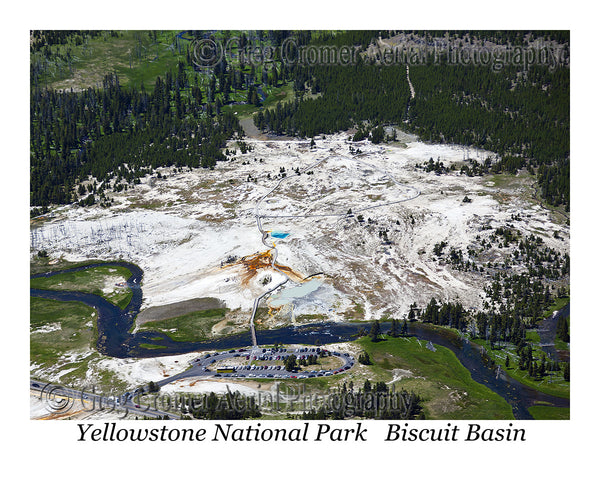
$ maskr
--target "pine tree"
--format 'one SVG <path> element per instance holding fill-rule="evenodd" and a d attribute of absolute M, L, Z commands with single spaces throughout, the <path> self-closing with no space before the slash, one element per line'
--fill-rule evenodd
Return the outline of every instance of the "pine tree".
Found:
<path fill-rule="evenodd" d="M 414 307 L 411 303 L 408 317 L 408 318 L 410 321 L 414 321 L 416 318 L 416 304 Z"/>
<path fill-rule="evenodd" d="M 290 355 L 285 359 L 284 363 L 284 366 L 287 371 L 294 371 L 296 368 L 296 356 L 294 355 Z"/>
<path fill-rule="evenodd" d="M 557 337 L 561 340 L 568 343 L 570 342 L 570 338 L 568 330 L 568 323 L 566 318 L 562 317 L 561 317 L 558 322 L 557 331 Z"/>
<path fill-rule="evenodd" d="M 535 373 L 534 364 L 534 362 L 529 362 L 528 372 L 528 376 L 533 378 Z"/>
<path fill-rule="evenodd" d="M 380 333 L 381 335 L 380 325 L 378 320 L 375 320 L 373 323 L 369 334 L 372 342 L 376 342 L 380 340 Z"/>
<path fill-rule="evenodd" d="M 399 336 L 398 322 L 396 319 L 392 319 L 391 324 L 391 328 L 388 335 L 395 338 Z"/>
<path fill-rule="evenodd" d="M 358 359 L 359 363 L 366 365 L 370 365 L 371 363 L 370 357 L 368 353 L 365 351 L 363 351 L 360 355 L 359 353 Z"/>

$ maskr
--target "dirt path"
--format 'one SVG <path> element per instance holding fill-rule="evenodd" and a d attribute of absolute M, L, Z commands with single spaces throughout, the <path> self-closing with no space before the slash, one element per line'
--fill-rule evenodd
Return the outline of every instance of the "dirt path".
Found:
<path fill-rule="evenodd" d="M 254 123 L 252 117 L 249 117 L 238 120 L 243 129 L 247 138 L 252 139 L 264 141 L 287 141 L 298 140 L 298 138 L 285 135 L 277 135 L 265 133 L 260 132 Z"/>
<path fill-rule="evenodd" d="M 409 74 L 409 65 L 406 66 L 407 72 L 407 79 L 409 86 L 411 94 L 411 99 L 414 99 L 415 97 L 415 91 L 410 79 Z"/>
<path fill-rule="evenodd" d="M 266 135 L 261 133 L 255 125 L 253 119 L 250 117 L 246 118 L 238 120 L 244 131 L 246 136 L 250 138 L 261 140 L 265 140 L 267 139 Z"/>

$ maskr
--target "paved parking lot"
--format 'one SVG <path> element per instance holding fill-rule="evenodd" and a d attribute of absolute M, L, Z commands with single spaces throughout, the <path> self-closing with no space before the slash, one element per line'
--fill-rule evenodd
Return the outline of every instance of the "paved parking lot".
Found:
<path fill-rule="evenodd" d="M 279 348 L 271 348 L 249 347 L 238 349 L 232 349 L 228 351 L 202 355 L 192 361 L 192 368 L 179 374 L 157 382 L 159 386 L 178 380 L 191 377 L 240 378 L 295 378 L 300 379 L 335 375 L 344 373 L 355 365 L 355 360 L 350 354 L 331 351 L 317 347 Z M 295 355 L 297 360 L 304 359 L 311 355 L 319 357 L 337 357 L 343 362 L 341 366 L 330 370 L 315 370 L 316 365 L 303 366 L 300 371 L 286 371 L 283 363 L 289 355 Z M 251 363 L 258 361 L 270 362 L 268 364 L 260 365 Z M 232 360 L 229 365 L 226 360 Z"/>

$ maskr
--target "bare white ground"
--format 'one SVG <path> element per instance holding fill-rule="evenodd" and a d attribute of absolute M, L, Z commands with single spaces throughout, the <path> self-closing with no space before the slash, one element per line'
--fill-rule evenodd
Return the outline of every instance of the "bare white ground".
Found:
<path fill-rule="evenodd" d="M 466 307 L 480 308 L 486 278 L 480 274 L 459 272 L 433 258 L 433 245 L 442 241 L 466 254 L 467 248 L 477 246 L 476 237 L 490 234 L 483 228 L 511 225 L 525 234 L 541 235 L 547 245 L 564 252 L 569 248 L 569 226 L 554 224 L 549 213 L 529 199 L 526 179 L 518 187 L 501 189 L 486 177 L 468 177 L 457 172 L 439 176 L 414 167 L 431 159 L 459 166 L 468 158 L 484 159 L 490 153 L 455 146 L 431 145 L 416 141 L 394 146 L 347 142 L 347 135 L 339 134 L 316 140 L 317 148 L 310 149 L 308 140 L 278 141 L 246 140 L 253 150 L 211 170 L 200 169 L 178 173 L 171 169 L 162 169 L 165 179 L 145 178 L 142 184 L 113 196 L 115 205 L 108 209 L 71 207 L 60 208 L 54 217 L 31 232 L 31 255 L 44 248 L 53 257 L 76 261 L 92 258 L 107 260 L 121 259 L 139 264 L 144 270 L 144 307 L 209 296 L 224 300 L 229 308 L 251 309 L 254 298 L 281 281 L 281 273 L 265 269 L 272 281 L 263 285 L 264 275 L 258 275 L 246 286 L 241 281 L 242 266 L 221 268 L 222 262 L 265 250 L 254 216 L 256 204 L 285 174 L 287 179 L 260 204 L 260 213 L 273 216 L 263 219 L 263 229 L 291 234 L 284 239 L 272 238 L 278 248 L 278 263 L 306 275 L 324 272 L 322 287 L 304 299 L 294 299 L 294 314 L 322 313 L 332 320 L 343 319 L 355 311 L 367 320 L 386 314 L 406 314 L 411 303 L 425 304 L 433 295 L 441 300 L 461 301 Z M 492 249 L 486 253 L 487 259 L 501 261 L 506 252 Z M 403 203 L 391 203 L 410 197 L 416 189 L 421 195 Z M 321 160 L 311 171 L 297 175 L 296 170 L 301 171 Z M 563 239 L 551 236 L 557 230 Z M 472 202 L 462 202 L 466 194 Z M 351 217 L 333 215 L 351 213 Z"/>

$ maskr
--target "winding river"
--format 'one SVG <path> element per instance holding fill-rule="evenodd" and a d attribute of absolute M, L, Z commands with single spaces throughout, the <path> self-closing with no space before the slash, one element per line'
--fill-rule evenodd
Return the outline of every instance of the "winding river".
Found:
<path fill-rule="evenodd" d="M 144 272 L 136 265 L 125 262 L 98 263 L 52 272 L 33 275 L 30 278 L 45 277 L 101 266 L 123 266 L 133 273 L 126 282 L 134 295 L 126 308 L 121 309 L 100 296 L 83 292 L 30 289 L 31 296 L 63 301 L 79 301 L 96 309 L 98 313 L 97 325 L 98 333 L 97 349 L 104 355 L 122 358 L 153 357 L 186 353 L 196 351 L 247 347 L 252 341 L 249 333 L 231 335 L 204 342 L 177 342 L 162 333 L 150 331 L 131 333 L 135 318 L 140 311 L 142 300 L 141 282 Z M 527 407 L 542 402 L 561 407 L 569 407 L 570 400 L 542 393 L 526 386 L 489 366 L 483 361 L 479 347 L 451 332 L 432 328 L 425 324 L 415 322 L 408 325 L 409 334 L 419 339 L 449 348 L 471 374 L 474 381 L 484 385 L 500 395 L 510 404 L 516 419 L 532 419 Z M 320 323 L 318 324 L 257 331 L 261 344 L 271 344 L 275 342 L 290 344 L 296 343 L 314 345 L 351 341 L 365 327 L 365 323 Z M 390 326 L 382 322 L 382 330 L 386 331 Z M 154 346 L 158 348 L 144 348 L 144 344 Z"/>

